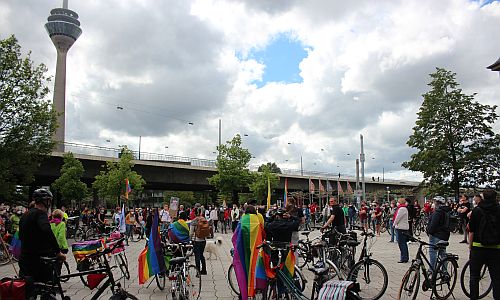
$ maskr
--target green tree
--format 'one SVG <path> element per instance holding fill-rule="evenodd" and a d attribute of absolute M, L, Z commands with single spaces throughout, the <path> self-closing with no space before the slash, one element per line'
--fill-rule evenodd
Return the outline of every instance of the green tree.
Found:
<path fill-rule="evenodd" d="M 51 139 L 57 125 L 56 112 L 51 109 L 50 101 L 44 99 L 49 91 L 46 85 L 50 79 L 44 76 L 48 69 L 42 64 L 35 66 L 30 57 L 30 52 L 23 58 L 21 54 L 21 48 L 15 36 L 11 36 L 0 41 L 0 183 L 0 197 L 11 198 L 17 185 L 23 185 L 31 183 L 35 179 L 33 175 L 39 164 L 46 156 L 50 154 L 55 144 Z"/>
<path fill-rule="evenodd" d="M 227 141 L 226 144 L 221 145 L 217 148 L 219 152 L 216 163 L 218 173 L 209 178 L 209 183 L 215 186 L 221 193 L 231 193 L 233 202 L 238 202 L 238 192 L 247 187 L 252 181 L 252 176 L 248 169 L 248 164 L 251 158 L 251 154 L 248 150 L 241 147 L 241 137 L 238 133 L 231 141 Z"/>
<path fill-rule="evenodd" d="M 52 188 L 60 193 L 62 197 L 63 204 L 67 206 L 71 200 L 75 200 L 79 202 L 88 196 L 88 189 L 85 183 L 80 180 L 84 172 L 84 169 L 82 164 L 79 160 L 74 157 L 73 153 L 69 152 L 69 153 L 64 154 L 64 163 L 61 169 L 61 176 L 52 184 Z"/>
<path fill-rule="evenodd" d="M 250 189 L 253 193 L 254 197 L 257 199 L 258 203 L 265 204 L 266 202 L 268 191 L 268 179 L 271 191 L 279 185 L 280 179 L 278 175 L 274 171 L 273 173 L 272 165 L 269 163 L 259 167 L 260 171 L 253 174 L 255 180 L 249 185 Z"/>
<path fill-rule="evenodd" d="M 268 162 L 267 164 L 263 164 L 258 168 L 258 172 L 263 172 L 265 166 L 266 167 L 270 170 L 271 173 L 282 174 L 281 170 L 277 165 L 275 162 Z"/>
<path fill-rule="evenodd" d="M 134 166 L 133 159 L 133 153 L 126 146 L 121 149 L 121 158 L 117 161 L 108 161 L 106 164 L 106 170 L 97 175 L 93 184 L 93 187 L 98 191 L 98 195 L 104 199 L 115 201 L 117 202 L 113 204 L 119 204 L 120 198 L 124 199 L 125 191 L 125 183 L 127 178 L 132 190 L 129 195 L 139 194 L 146 182 L 138 173 L 132 170 Z"/>
<path fill-rule="evenodd" d="M 453 192 L 458 198 L 460 186 L 469 182 L 481 182 L 492 177 L 491 171 L 483 168 L 488 156 L 494 150 L 488 147 L 476 147 L 480 144 L 487 146 L 494 137 L 491 125 L 499 118 L 495 112 L 496 106 L 483 105 L 474 100 L 475 94 L 469 95 L 464 94 L 455 79 L 456 74 L 438 67 L 436 72 L 431 75 L 430 90 L 423 95 L 423 100 L 413 132 L 407 143 L 410 147 L 417 148 L 417 152 L 411 156 L 411 160 L 403 163 L 404 167 L 414 171 L 419 171 L 423 173 L 425 183 L 432 187 L 433 191 L 442 193 Z M 468 172 L 469 165 L 473 160 L 477 162 L 479 168 L 485 172 Z"/>

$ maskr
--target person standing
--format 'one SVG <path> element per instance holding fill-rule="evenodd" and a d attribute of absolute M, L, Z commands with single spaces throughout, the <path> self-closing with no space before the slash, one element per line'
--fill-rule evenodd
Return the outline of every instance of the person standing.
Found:
<path fill-rule="evenodd" d="M 350 203 L 349 207 L 348 208 L 348 212 L 349 226 L 351 229 L 353 228 L 355 224 L 356 214 L 356 207 L 352 204 L 354 203 Z"/>
<path fill-rule="evenodd" d="M 408 215 L 409 227 L 408 235 L 413 236 L 413 227 L 415 219 L 415 208 L 411 198 L 406 198 Z"/>
<path fill-rule="evenodd" d="M 345 218 L 344 213 L 342 209 L 339 205 L 336 198 L 332 196 L 329 200 L 329 208 L 328 206 L 329 213 L 329 217 L 328 219 L 322 227 L 321 229 L 323 230 L 327 228 L 331 225 L 334 228 L 339 232 L 344 234 L 346 233 L 345 222 Z"/>
<path fill-rule="evenodd" d="M 449 214 L 452 209 L 448 206 L 446 204 L 445 198 L 440 196 L 436 196 L 432 199 L 434 200 L 435 210 L 431 215 L 427 226 L 426 231 L 429 235 L 429 244 L 433 245 L 437 245 L 440 241 L 448 241 L 450 236 L 449 225 Z M 429 247 L 429 255 L 431 266 L 434 269 L 437 259 L 438 249 L 434 247 Z M 440 256 L 444 257 L 446 252 L 446 248 L 442 249 L 444 250 L 440 250 Z"/>
<path fill-rule="evenodd" d="M 29 209 L 30 210 L 21 217 L 19 225 L 19 237 L 21 241 L 21 253 L 19 261 L 20 272 L 20 276 L 30 276 L 35 282 L 46 282 L 52 279 L 52 268 L 44 263 L 40 257 L 56 257 L 64 261 L 66 257 L 62 252 L 52 230 L 48 219 L 47 212 L 48 208 L 50 208 L 53 197 L 51 192 L 45 189 L 36 189 L 31 197 L 34 202 L 34 207 Z M 32 291 L 27 289 L 28 299 Z"/>
<path fill-rule="evenodd" d="M 169 225 L 171 222 L 172 221 L 169 210 L 169 205 L 165 203 L 163 208 L 160 212 L 161 230 L 167 230 Z"/>
<path fill-rule="evenodd" d="M 479 292 L 479 286 L 480 274 L 484 264 L 488 268 L 493 288 L 493 299 L 500 299 L 500 206 L 497 201 L 497 192 L 490 188 L 486 188 L 482 194 L 483 199 L 479 203 L 473 210 L 468 226 L 469 233 L 470 265 L 470 299 L 477 299 Z"/>
<path fill-rule="evenodd" d="M 232 228 L 232 232 L 234 233 L 238 224 L 240 216 L 240 212 L 236 204 L 233 204 L 233 207 L 231 213 Z"/>
<path fill-rule="evenodd" d="M 359 212 L 359 217 L 362 228 L 363 226 L 367 232 L 369 228 L 368 227 L 367 221 L 368 215 L 368 207 L 367 207 L 365 202 L 363 201 L 361 204 L 361 206 Z"/>
<path fill-rule="evenodd" d="M 201 229 L 197 227 L 208 226 L 208 222 L 204 216 L 203 210 L 201 207 L 197 209 L 196 213 L 196 217 L 190 224 L 190 231 L 191 239 L 193 242 L 193 252 L 195 256 L 195 262 L 196 266 L 200 272 L 201 275 L 207 275 L 206 262 L 204 255 L 204 251 L 206 246 L 206 236 L 200 234 Z"/>
<path fill-rule="evenodd" d="M 376 202 L 375 205 L 375 207 L 373 211 L 373 218 L 376 232 L 377 236 L 380 236 L 380 229 L 382 220 L 382 216 L 383 212 L 378 202 Z"/>
<path fill-rule="evenodd" d="M 405 235 L 408 234 L 409 226 L 409 219 L 408 215 L 407 202 L 405 198 L 400 198 L 398 201 L 398 206 L 396 210 L 394 218 L 393 225 L 395 227 L 397 240 L 400 251 L 400 259 L 397 263 L 407 263 L 409 259 L 408 244 L 407 246 L 408 237 Z"/>
<path fill-rule="evenodd" d="M 210 219 L 212 220 L 213 224 L 214 232 L 218 232 L 219 214 L 219 208 L 216 206 L 215 208 L 211 210 L 210 215 Z"/>
<path fill-rule="evenodd" d="M 463 231 L 464 237 L 462 241 L 459 243 L 468 243 L 467 238 L 468 237 L 467 226 L 469 220 L 467 216 L 470 211 L 471 207 L 467 197 L 466 195 L 462 194 L 459 201 L 459 206 L 457 210 L 459 214 L 461 225 L 461 230 Z"/>
<path fill-rule="evenodd" d="M 135 226 L 136 222 L 136 218 L 135 213 L 133 209 L 130 209 L 128 213 L 125 218 L 126 229 L 126 233 L 127 239 L 129 239 L 132 241 L 133 241 L 134 226 Z M 127 241 L 128 244 L 128 240 L 127 240 Z"/>

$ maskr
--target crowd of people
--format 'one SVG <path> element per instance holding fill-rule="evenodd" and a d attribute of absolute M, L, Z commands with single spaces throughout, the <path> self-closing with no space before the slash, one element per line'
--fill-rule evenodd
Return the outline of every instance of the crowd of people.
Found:
<path fill-rule="evenodd" d="M 153 212 L 157 211 L 161 231 L 167 232 L 175 226 L 187 224 L 188 235 L 185 239 L 193 241 L 195 262 L 202 275 L 207 273 L 204 252 L 207 238 L 213 237 L 215 233 L 230 234 L 237 232 L 241 220 L 248 214 L 257 215 L 268 240 L 297 243 L 300 225 L 307 229 L 318 225 L 321 229 L 334 228 L 339 232 L 345 233 L 347 229 L 359 225 L 372 230 L 379 236 L 382 224 L 391 232 L 389 242 L 397 242 L 400 250 L 399 263 L 407 263 L 409 259 L 408 244 L 415 222 L 421 218 L 428 220 L 425 230 L 429 236 L 429 243 L 435 245 L 441 241 L 448 241 L 450 236 L 449 216 L 459 216 L 463 238 L 462 243 L 469 243 L 471 264 L 470 285 L 472 295 L 477 295 L 480 268 L 484 263 L 488 266 L 493 284 L 493 297 L 500 297 L 500 237 L 487 237 L 498 230 L 484 230 L 486 218 L 492 224 L 500 225 L 500 210 L 494 189 L 485 189 L 482 194 L 474 195 L 472 205 L 466 195 L 462 195 L 457 203 L 438 196 L 428 199 L 421 208 L 418 202 L 410 198 L 403 198 L 382 204 L 375 202 L 369 204 L 363 201 L 358 208 L 352 203 L 340 203 L 336 197 L 331 197 L 326 205 L 322 208 L 315 203 L 299 206 L 295 198 L 290 196 L 285 207 L 272 206 L 269 210 L 253 201 L 241 205 L 223 206 L 217 204 L 204 206 L 198 203 L 192 207 L 180 205 L 177 210 L 171 210 L 168 204 L 157 210 L 150 207 L 134 208 L 118 207 L 111 213 L 102 207 L 95 209 L 85 207 L 81 210 L 75 209 L 68 211 L 63 207 L 49 211 L 52 207 L 52 195 L 49 190 L 39 189 L 34 192 L 30 207 L 0 207 L 0 226 L 10 237 L 18 230 L 22 246 L 19 262 L 21 274 L 31 276 L 38 281 L 43 281 L 47 276 L 47 269 L 41 264 L 40 256 L 56 256 L 64 260 L 68 249 L 68 243 L 66 237 L 66 220 L 72 216 L 78 216 L 82 223 L 88 226 L 93 223 L 102 228 L 112 226 L 131 239 L 136 232 L 138 240 L 149 236 L 152 224 Z M 431 266 L 434 266 L 437 259 L 438 251 L 431 247 L 429 251 Z"/>

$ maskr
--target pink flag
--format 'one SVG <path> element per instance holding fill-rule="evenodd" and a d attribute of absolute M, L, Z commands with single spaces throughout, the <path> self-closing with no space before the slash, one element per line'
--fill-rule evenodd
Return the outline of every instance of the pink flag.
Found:
<path fill-rule="evenodd" d="M 315 189 L 315 186 L 311 179 L 309 179 L 309 191 L 310 193 L 314 193 Z"/>
<path fill-rule="evenodd" d="M 352 188 L 349 182 L 347 180 L 347 192 L 348 194 L 352 194 L 354 193 Z"/>
<path fill-rule="evenodd" d="M 319 181 L 319 191 L 321 192 L 325 192 L 325 189 L 323 185 L 322 184 L 320 179 L 318 179 Z"/>
<path fill-rule="evenodd" d="M 340 181 L 338 181 L 338 186 L 337 187 L 339 194 L 343 194 L 344 193 L 342 187 L 340 183 Z"/>

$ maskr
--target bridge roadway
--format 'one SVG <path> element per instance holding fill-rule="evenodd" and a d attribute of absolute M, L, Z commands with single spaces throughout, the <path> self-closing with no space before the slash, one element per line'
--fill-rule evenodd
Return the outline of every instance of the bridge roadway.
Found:
<path fill-rule="evenodd" d="M 153 190 L 210 191 L 216 189 L 208 183 L 208 178 L 217 173 L 213 161 L 205 160 L 164 161 L 158 160 L 151 159 L 134 160 L 134 170 L 140 174 L 146 181 L 145 189 Z M 304 171 L 303 176 L 292 171 L 283 170 L 283 173 L 290 173 L 280 175 L 280 182 L 276 190 L 283 192 L 284 188 L 285 178 L 288 178 L 288 191 L 295 191 L 299 190 L 308 191 L 308 183 L 311 178 L 318 191 L 318 179 L 322 179 L 322 184 L 326 189 L 326 179 L 328 175 L 332 187 L 336 190 L 336 178 L 329 174 L 323 174 L 315 172 L 310 176 Z M 43 161 L 35 175 L 35 185 L 49 185 L 59 177 L 64 153 L 54 151 L 50 157 Z M 74 153 L 75 158 L 81 161 L 85 170 L 82 180 L 89 185 L 93 182 L 95 177 L 100 171 L 105 170 L 106 161 L 115 161 L 119 158 L 108 156 L 102 156 Z M 418 186 L 419 182 L 396 180 L 373 181 L 371 178 L 365 182 L 367 192 L 378 190 L 386 190 L 387 186 L 391 190 L 402 188 L 414 188 Z M 340 182 L 344 191 L 347 191 L 347 180 L 353 189 L 355 188 L 355 177 L 341 176 Z"/>
<path fill-rule="evenodd" d="M 214 247 L 218 257 L 212 256 L 207 262 L 208 275 L 202 277 L 202 291 L 200 300 L 209 300 L 216 299 L 221 300 L 238 299 L 230 288 L 227 279 L 227 271 L 231 262 L 230 250 L 232 246 L 231 241 L 231 231 L 227 234 L 215 234 L 222 239 L 222 245 Z M 399 264 L 399 251 L 397 243 L 388 243 L 390 237 L 386 232 L 374 239 L 375 243 L 371 249 L 373 253 L 373 258 L 381 262 L 385 267 L 388 273 L 389 284 L 386 292 L 381 299 L 397 299 L 397 295 L 401 281 L 410 264 Z M 142 285 L 138 285 L 138 267 L 137 258 L 146 243 L 142 240 L 125 247 L 131 276 L 130 280 L 122 280 L 122 286 L 140 299 L 173 299 L 168 293 L 171 284 L 167 282 L 164 292 L 158 289 L 153 279 Z M 463 236 L 459 234 L 452 234 L 450 238 L 450 245 L 446 251 L 459 255 L 459 265 L 457 281 L 454 291 L 455 300 L 467 300 L 460 287 L 460 273 L 468 258 L 468 245 L 459 243 Z M 89 299 L 94 292 L 84 287 L 79 278 L 71 278 L 68 282 L 63 283 L 63 287 L 72 300 Z M 11 276 L 15 274 L 11 264 L 0 266 L 0 277 Z M 313 279 L 312 273 L 305 268 L 303 272 L 307 280 L 306 296 L 310 297 L 310 290 Z M 70 251 L 67 257 L 70 266 L 70 270 L 76 272 L 75 260 Z M 414 258 L 418 247 L 417 243 L 409 245 L 410 259 Z M 430 291 L 424 292 L 420 289 L 417 300 L 430 299 Z M 493 299 L 491 294 L 483 299 Z M 100 298 L 108 300 L 109 294 Z M 358 254 L 361 249 L 361 245 L 357 249 Z M 120 270 L 115 270 L 116 277 Z M 317 231 L 311 235 L 318 235 Z M 194 263 L 194 257 L 190 261 Z M 69 239 L 70 244 L 74 241 Z M 425 234 L 421 237 L 427 238 Z"/>

